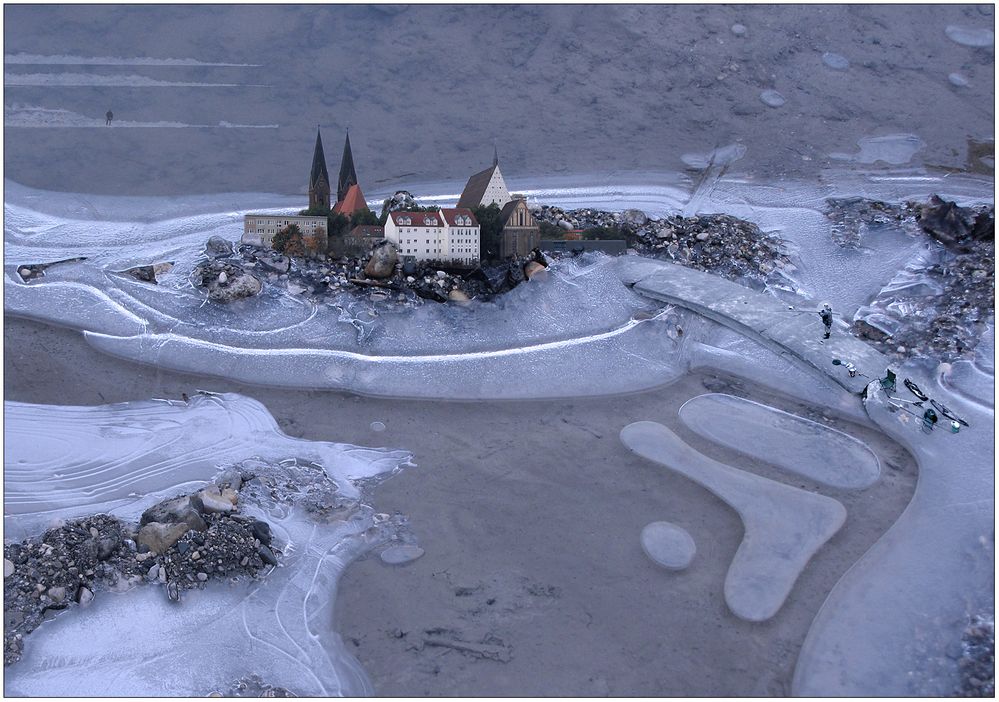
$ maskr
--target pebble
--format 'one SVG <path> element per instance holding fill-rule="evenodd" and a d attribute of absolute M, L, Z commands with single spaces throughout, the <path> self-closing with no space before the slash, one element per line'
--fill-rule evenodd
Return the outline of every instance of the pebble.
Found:
<path fill-rule="evenodd" d="M 421 557 L 424 553 L 424 549 L 414 545 L 401 545 L 390 547 L 384 550 L 380 555 L 381 560 L 385 563 L 391 565 L 399 565 L 411 562 Z"/>
<path fill-rule="evenodd" d="M 738 36 L 742 36 L 746 34 L 747 28 L 743 24 L 737 23 L 731 26 L 730 30 L 734 35 Z"/>
<path fill-rule="evenodd" d="M 761 92 L 760 97 L 761 101 L 768 106 L 776 108 L 785 105 L 786 100 L 782 94 L 775 90 L 770 89 Z"/>
<path fill-rule="evenodd" d="M 198 580 L 203 582 L 208 580 L 208 576 L 206 573 L 202 572 L 197 572 L 196 576 Z"/>
<path fill-rule="evenodd" d="M 387 426 L 383 422 L 379 421 L 375 421 L 370 424 L 370 428 L 372 431 L 381 432 L 385 430 Z"/>
<path fill-rule="evenodd" d="M 850 64 L 849 60 L 845 57 L 839 54 L 832 52 L 825 52 L 822 56 L 823 63 L 828 67 L 837 70 L 846 70 Z"/>
<path fill-rule="evenodd" d="M 49 598 L 56 602 L 60 602 L 65 599 L 66 593 L 66 588 L 61 586 L 56 587 L 48 588 L 47 594 Z"/>
<path fill-rule="evenodd" d="M 85 587 L 81 587 L 78 594 L 78 600 L 81 607 L 87 607 L 92 601 L 94 597 L 94 593 L 89 589 Z"/>
<path fill-rule="evenodd" d="M 258 553 L 263 561 L 267 564 L 274 566 L 277 566 L 278 564 L 277 560 L 273 552 L 266 546 L 259 546 Z"/>
<path fill-rule="evenodd" d="M 201 555 L 199 551 L 194 551 L 191 555 L 191 560 L 197 560 L 201 558 Z"/>
<path fill-rule="evenodd" d="M 971 84 L 962 74 L 955 72 L 949 74 L 948 79 L 951 84 L 957 87 L 967 87 Z"/>
<path fill-rule="evenodd" d="M 4 561 L 4 580 L 14 574 L 15 568 L 13 562 L 5 558 Z"/>
<path fill-rule="evenodd" d="M 956 25 L 948 25 L 945 30 L 946 35 L 953 41 L 964 46 L 975 47 L 987 47 L 994 45 L 994 32 L 988 29 L 982 28 L 968 28 Z"/>
<path fill-rule="evenodd" d="M 153 564 L 147 572 L 147 576 L 149 580 L 154 580 L 158 578 L 160 570 L 159 564 Z"/>

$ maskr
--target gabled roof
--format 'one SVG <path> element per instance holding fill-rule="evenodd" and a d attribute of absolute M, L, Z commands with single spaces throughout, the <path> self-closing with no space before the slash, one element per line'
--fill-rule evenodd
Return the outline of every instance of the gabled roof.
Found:
<path fill-rule="evenodd" d="M 442 208 L 440 211 L 442 214 L 447 225 L 452 227 L 459 226 L 470 226 L 477 227 L 479 224 L 471 210 L 467 208 Z M 471 225 L 457 224 L 454 222 L 457 215 L 464 215 L 470 218 L 471 222 Z"/>
<path fill-rule="evenodd" d="M 477 207 L 481 204 L 487 187 L 492 179 L 494 171 L 498 169 L 498 164 L 495 163 L 486 169 L 473 175 L 469 178 L 457 204 L 458 208 L 473 208 Z"/>
<path fill-rule="evenodd" d="M 339 174 L 337 189 L 337 202 L 342 201 L 345 197 L 350 186 L 357 184 L 358 180 L 355 172 L 348 132 L 346 136 Z"/>
<path fill-rule="evenodd" d="M 514 199 L 504 205 L 500 212 L 499 220 L 501 227 L 506 226 L 507 221 L 514 211 L 521 200 Z"/>
<path fill-rule="evenodd" d="M 337 202 L 334 207 L 334 211 L 348 216 L 360 210 L 367 209 L 366 201 L 361 190 L 359 185 L 353 184 L 348 189 L 342 201 Z"/>
<path fill-rule="evenodd" d="M 516 210 L 519 203 L 523 203 L 529 214 L 533 217 L 527 204 L 527 201 L 521 197 L 517 197 L 509 202 L 501 209 L 499 217 L 501 228 L 506 226 L 509 219 Z M 523 228 L 533 228 L 538 227 L 536 220 L 533 225 L 523 225 Z M 522 225 L 515 225 L 519 227 Z"/>
<path fill-rule="evenodd" d="M 317 137 L 315 145 L 312 166 L 309 183 L 310 189 L 314 188 L 322 179 L 329 185 L 329 179 L 320 132 L 317 127 Z"/>
<path fill-rule="evenodd" d="M 439 214 L 435 212 L 420 212 L 397 211 L 390 213 L 393 222 L 398 226 L 427 227 L 439 227 L 444 225 Z M 409 223 L 401 223 L 399 220 L 409 218 Z M 427 224 L 424 219 L 430 219 L 434 222 Z"/>

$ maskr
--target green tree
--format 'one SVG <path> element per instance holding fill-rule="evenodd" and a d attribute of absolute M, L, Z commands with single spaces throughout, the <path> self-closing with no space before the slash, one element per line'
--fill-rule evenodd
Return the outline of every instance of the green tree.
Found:
<path fill-rule="evenodd" d="M 303 216 L 329 216 L 331 213 L 331 209 L 328 207 L 315 207 L 313 208 L 309 208 L 302 210 L 299 214 Z"/>
<path fill-rule="evenodd" d="M 502 225 L 500 221 L 500 208 L 495 202 L 489 205 L 476 207 L 473 213 L 480 226 L 480 245 L 483 259 L 494 259 L 498 257 L 499 251 L 500 236 L 502 229 Z"/>
<path fill-rule="evenodd" d="M 361 225 L 376 225 L 380 224 L 379 218 L 372 212 L 369 209 L 365 208 L 354 213 L 351 217 L 351 228 Z"/>
<path fill-rule="evenodd" d="M 289 256 L 302 256 L 305 252 L 304 240 L 300 228 L 294 223 L 278 231 L 274 236 L 272 242 L 272 249 Z"/>

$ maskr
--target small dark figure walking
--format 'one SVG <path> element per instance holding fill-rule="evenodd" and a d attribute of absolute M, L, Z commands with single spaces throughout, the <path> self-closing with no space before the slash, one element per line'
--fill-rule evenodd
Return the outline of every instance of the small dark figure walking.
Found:
<path fill-rule="evenodd" d="M 825 303 L 819 313 L 825 328 L 824 339 L 829 339 L 830 337 L 833 318 L 832 310 L 828 303 Z"/>
<path fill-rule="evenodd" d="M 111 110 L 108 110 L 106 114 L 106 126 L 110 126 L 113 118 L 113 114 Z"/>

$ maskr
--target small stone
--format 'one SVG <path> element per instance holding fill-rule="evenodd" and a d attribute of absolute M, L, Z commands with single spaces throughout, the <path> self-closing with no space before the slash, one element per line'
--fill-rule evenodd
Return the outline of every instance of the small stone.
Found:
<path fill-rule="evenodd" d="M 711 236 L 710 232 L 706 231 L 697 234 L 695 238 L 699 241 L 707 241 Z"/>
<path fill-rule="evenodd" d="M 4 580 L 14 574 L 15 568 L 13 562 L 5 558 L 4 561 Z"/>
<path fill-rule="evenodd" d="M 738 36 L 742 36 L 746 34 L 747 29 L 743 24 L 737 23 L 731 26 L 730 30 L 732 34 Z"/>
<path fill-rule="evenodd" d="M 198 572 L 196 575 L 197 579 L 202 582 L 207 581 L 209 576 L 206 573 L 202 572 Z"/>
<path fill-rule="evenodd" d="M 278 564 L 277 560 L 273 552 L 266 546 L 261 545 L 258 550 L 258 553 L 263 561 L 268 564 L 273 566 L 277 566 Z"/>
<path fill-rule="evenodd" d="M 99 532 L 95 527 L 91 527 L 90 526 L 89 531 L 92 537 L 96 538 L 99 537 Z"/>
<path fill-rule="evenodd" d="M 47 594 L 50 599 L 54 602 L 60 602 L 65 599 L 66 593 L 66 588 L 61 586 L 56 587 L 48 588 Z"/>
<path fill-rule="evenodd" d="M 194 551 L 191 555 L 191 560 L 198 560 L 202 557 L 199 551 Z"/>
<path fill-rule="evenodd" d="M 81 587 L 78 592 L 77 599 L 81 607 L 87 607 L 92 601 L 94 597 L 94 593 L 86 587 Z"/>
<path fill-rule="evenodd" d="M 150 581 L 158 579 L 160 570 L 159 564 L 153 564 L 147 572 L 147 577 Z"/>
<path fill-rule="evenodd" d="M 240 560 L 240 565 L 244 567 L 248 564 L 249 560 L 249 556 L 245 556 Z"/>

